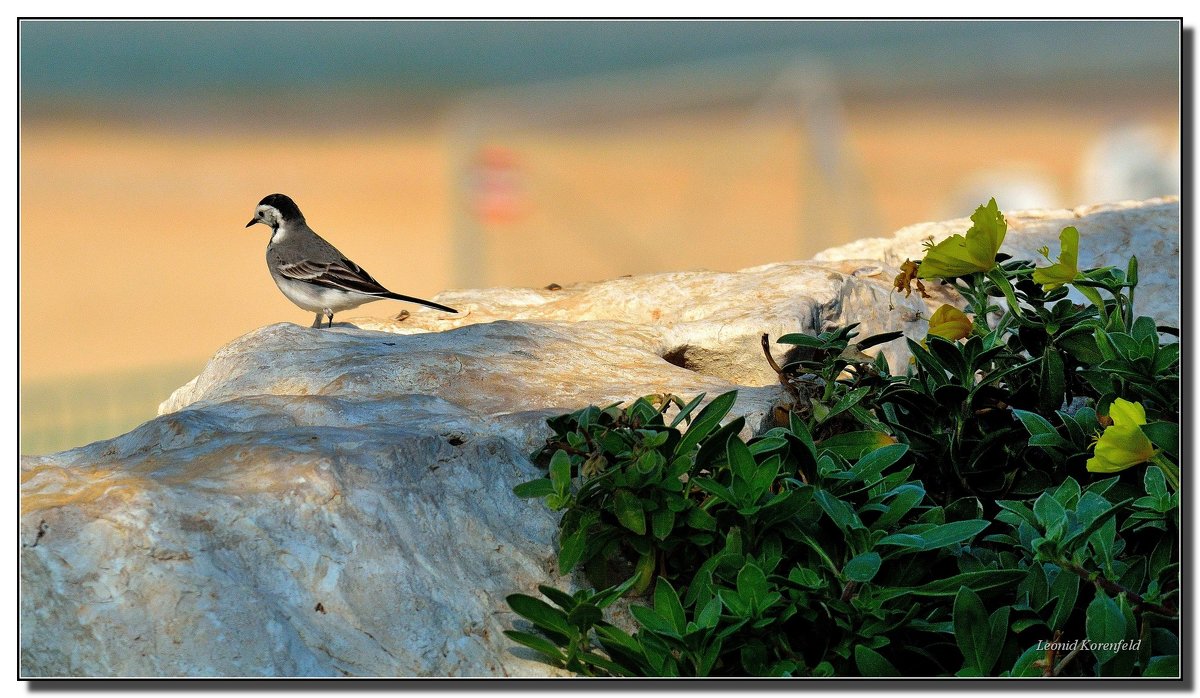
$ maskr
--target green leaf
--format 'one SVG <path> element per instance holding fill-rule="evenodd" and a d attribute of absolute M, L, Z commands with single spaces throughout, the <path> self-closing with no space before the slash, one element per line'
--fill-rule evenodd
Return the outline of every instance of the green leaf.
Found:
<path fill-rule="evenodd" d="M 550 478 L 556 492 L 561 495 L 566 494 L 569 489 L 571 477 L 571 465 L 569 457 L 565 451 L 560 449 L 556 451 L 550 462 L 549 468 Z"/>
<path fill-rule="evenodd" d="M 989 621 L 989 639 L 986 658 L 988 665 L 987 673 L 990 673 L 1005 646 L 1009 628 L 1009 621 L 1011 613 L 1011 606 L 1003 605 L 991 614 Z"/>
<path fill-rule="evenodd" d="M 1142 674 L 1145 677 L 1177 677 L 1181 676 L 1179 665 L 1179 655 L 1164 655 L 1162 656 L 1155 656 L 1150 659 Z"/>
<path fill-rule="evenodd" d="M 862 644 L 857 644 L 854 650 L 856 666 L 860 674 L 865 677 L 899 677 L 900 673 L 891 662 L 872 649 Z"/>
<path fill-rule="evenodd" d="M 1024 651 L 1013 665 L 1012 669 L 1008 672 L 1008 676 L 1013 677 L 1039 677 L 1044 675 L 1042 669 L 1034 664 L 1034 663 L 1045 658 L 1046 651 L 1038 649 L 1037 644 Z"/>
<path fill-rule="evenodd" d="M 722 606 L 719 596 L 713 596 L 705 605 L 703 609 L 696 616 L 696 623 L 698 627 L 710 629 L 718 626 L 720 619 L 720 615 Z"/>
<path fill-rule="evenodd" d="M 665 540 L 673 530 L 676 516 L 675 512 L 669 509 L 660 509 L 653 512 L 651 516 L 651 526 L 652 534 L 659 540 Z"/>
<path fill-rule="evenodd" d="M 1166 344 L 1160 345 L 1154 359 L 1153 369 L 1156 374 L 1174 373 L 1177 369 L 1177 365 L 1180 358 L 1180 345 L 1177 343 Z"/>
<path fill-rule="evenodd" d="M 691 480 L 690 483 L 698 488 L 715 496 L 724 502 L 734 507 L 738 506 L 738 500 L 729 489 L 714 480 L 707 478 L 698 477 Z"/>
<path fill-rule="evenodd" d="M 892 341 L 905 335 L 901 331 L 891 331 L 871 336 L 855 343 L 859 351 L 881 344 Z"/>
<path fill-rule="evenodd" d="M 572 637 L 573 629 L 568 622 L 566 613 L 551 606 L 542 600 L 523 594 L 513 594 L 506 597 L 506 601 L 511 609 L 519 615 L 530 621 L 537 627 L 555 632 L 567 637 Z"/>
<path fill-rule="evenodd" d="M 958 343 L 937 335 L 931 335 L 926 338 L 926 343 L 932 355 L 954 376 L 964 383 L 970 369 L 963 357 L 961 348 Z"/>
<path fill-rule="evenodd" d="M 613 501 L 614 512 L 619 522 L 628 529 L 639 535 L 644 535 L 646 531 L 646 522 L 640 499 L 626 490 L 615 490 Z"/>
<path fill-rule="evenodd" d="M 649 587 L 655 570 L 656 562 L 656 555 L 651 551 L 640 556 L 635 566 L 634 574 L 635 582 L 631 590 L 636 594 L 643 594 Z"/>
<path fill-rule="evenodd" d="M 925 489 L 918 484 L 905 484 L 895 489 L 891 500 L 886 511 L 872 524 L 871 528 L 877 530 L 884 530 L 897 523 L 925 497 Z"/>
<path fill-rule="evenodd" d="M 685 613 L 676 591 L 670 583 L 663 577 L 659 577 L 654 591 L 654 607 L 656 612 L 671 623 L 676 633 L 682 636 L 685 631 L 687 623 Z"/>
<path fill-rule="evenodd" d="M 785 344 L 810 348 L 821 348 L 826 346 L 826 342 L 820 338 L 805 334 L 799 333 L 790 333 L 779 337 L 776 341 L 777 344 Z"/>
<path fill-rule="evenodd" d="M 738 573 L 736 583 L 738 595 L 752 604 L 757 609 L 755 602 L 766 598 L 768 594 L 768 588 L 766 576 L 759 567 L 752 563 L 746 563 Z"/>
<path fill-rule="evenodd" d="M 1095 516 L 1088 525 L 1062 542 L 1062 548 L 1068 548 L 1078 541 L 1085 541 L 1111 518 L 1121 511 L 1136 498 L 1130 497 L 1119 502 L 1106 509 L 1101 513 Z M 1084 500 L 1099 496 L 1092 493 L 1084 494 Z"/>
<path fill-rule="evenodd" d="M 637 605 L 632 605 L 629 610 L 639 624 L 648 630 L 665 635 L 669 637 L 679 637 L 679 633 L 676 632 L 674 624 L 666 618 L 660 613 L 648 607 Z"/>
<path fill-rule="evenodd" d="M 1092 643 L 1119 643 L 1127 638 L 1125 617 L 1116 601 L 1105 594 L 1103 590 L 1097 589 L 1095 597 L 1087 608 L 1085 626 L 1088 640 Z M 1101 665 L 1113 659 L 1118 654 L 1116 650 L 1100 646 L 1092 646 L 1091 651 Z"/>
<path fill-rule="evenodd" d="M 774 454 L 758 465 L 751 478 L 748 482 L 749 488 L 747 505 L 759 503 L 763 496 L 769 493 L 770 488 L 778 477 L 782 462 L 780 454 Z"/>
<path fill-rule="evenodd" d="M 694 465 L 690 472 L 694 474 L 701 469 L 708 469 L 715 472 L 716 464 L 725 460 L 727 443 L 730 438 L 736 437 L 745 426 L 745 416 L 735 418 L 714 431 L 702 441 L 699 451 L 695 455 Z"/>
<path fill-rule="evenodd" d="M 1047 530 L 1056 524 L 1063 525 L 1066 519 L 1066 512 L 1063 506 L 1049 493 L 1045 492 L 1035 501 L 1033 510 L 1039 524 L 1042 528 Z"/>
<path fill-rule="evenodd" d="M 994 268 L 987 273 L 987 278 L 993 282 L 1002 292 L 1008 304 L 1009 312 L 1016 314 L 1021 313 L 1019 303 L 1016 297 L 1014 289 L 1002 271 L 998 268 Z"/>
<path fill-rule="evenodd" d="M 1045 412 L 1050 412 L 1062 406 L 1064 400 L 1065 384 L 1065 367 L 1061 356 L 1055 345 L 1047 343 L 1043 353 L 1039 384 L 1039 407 Z"/>
<path fill-rule="evenodd" d="M 715 531 L 717 526 L 717 522 L 715 518 L 705 510 L 697 506 L 690 509 L 686 519 L 686 523 L 689 527 L 700 530 Z"/>
<path fill-rule="evenodd" d="M 878 553 L 871 551 L 856 556 L 846 563 L 842 571 L 846 579 L 857 582 L 870 582 L 877 573 L 881 565 L 882 559 Z"/>
<path fill-rule="evenodd" d="M 1081 362 L 1090 365 L 1100 364 L 1105 358 L 1098 347 L 1096 338 L 1091 334 L 1076 333 L 1066 337 L 1060 337 L 1056 342 Z"/>
<path fill-rule="evenodd" d="M 839 528 L 845 531 L 855 528 L 862 528 L 862 523 L 849 505 L 825 490 L 815 490 L 814 498 L 822 509 Z"/>
<path fill-rule="evenodd" d="M 675 454 L 687 454 L 719 425 L 721 421 L 733 406 L 737 398 L 737 391 L 730 391 L 715 398 L 695 417 L 675 449 Z"/>
<path fill-rule="evenodd" d="M 887 536 L 878 541 L 877 545 L 894 545 L 899 547 L 927 551 L 950 546 L 970 539 L 988 527 L 991 522 L 984 520 L 965 520 L 938 525 L 918 533 L 900 533 Z"/>
<path fill-rule="evenodd" d="M 739 593 L 731 589 L 723 588 L 718 591 L 718 596 L 721 600 L 723 605 L 728 609 L 733 616 L 744 619 L 749 618 L 753 610 L 749 604 L 748 600 L 744 599 Z"/>
<path fill-rule="evenodd" d="M 834 405 L 821 421 L 827 421 L 831 418 L 849 409 L 864 399 L 871 390 L 870 386 L 865 386 L 855 389 L 842 396 Z"/>
<path fill-rule="evenodd" d="M 1019 419 L 1032 438 L 1030 440 L 1031 444 L 1042 446 L 1054 446 L 1069 447 L 1069 443 L 1060 435 L 1050 422 L 1037 413 L 1014 408 L 1010 411 Z M 1038 439 L 1035 444 L 1034 438 Z"/>
<path fill-rule="evenodd" d="M 727 458 L 732 472 L 735 478 L 739 478 L 747 483 L 753 480 L 756 473 L 757 467 L 753 457 L 745 443 L 735 435 L 730 435 L 726 445 Z"/>
<path fill-rule="evenodd" d="M 1153 445 L 1163 450 L 1170 455 L 1178 457 L 1179 444 L 1178 425 L 1172 422 L 1156 421 L 1141 426 L 1141 429 Z"/>
<path fill-rule="evenodd" d="M 1068 477 L 1057 487 L 1051 493 L 1055 500 L 1065 508 L 1069 509 L 1077 506 L 1081 492 L 1081 488 L 1077 481 L 1072 477 Z"/>
<path fill-rule="evenodd" d="M 555 664 L 560 666 L 566 661 L 566 657 L 555 644 L 543 637 L 515 630 L 503 630 L 504 635 L 516 642 L 532 649 L 554 661 Z"/>
<path fill-rule="evenodd" d="M 568 612 L 579 604 L 579 601 L 569 594 L 556 588 L 546 585 L 539 585 L 538 590 L 545 596 L 565 611 Z"/>
<path fill-rule="evenodd" d="M 687 419 L 691 412 L 702 403 L 706 393 L 701 393 L 694 398 L 681 408 L 679 413 L 675 416 L 670 424 L 672 428 L 676 427 Z"/>
<path fill-rule="evenodd" d="M 599 608 L 604 609 L 623 596 L 637 584 L 638 576 L 634 575 L 618 585 L 614 585 L 596 593 L 591 601 Z"/>
<path fill-rule="evenodd" d="M 911 339 L 906 340 L 911 355 L 915 360 L 918 366 L 928 372 L 928 376 L 933 380 L 935 386 L 939 386 L 949 383 L 946 373 L 946 369 L 930 351 Z"/>
<path fill-rule="evenodd" d="M 915 587 L 889 587 L 880 589 L 875 597 L 884 600 L 908 595 L 923 596 L 956 596 L 959 587 L 965 586 L 976 592 L 1016 585 L 1024 578 L 1026 571 L 1021 569 L 989 569 L 963 573 L 949 577 L 932 581 Z"/>
<path fill-rule="evenodd" d="M 569 612 L 567 618 L 569 623 L 579 629 L 581 634 L 586 632 L 594 625 L 602 620 L 602 614 L 599 608 L 591 603 L 581 603 Z"/>
<path fill-rule="evenodd" d="M 1099 557 L 1099 562 L 1106 573 L 1112 574 L 1114 558 L 1114 549 L 1116 541 L 1116 518 L 1109 518 L 1088 540 L 1093 549 Z"/>
<path fill-rule="evenodd" d="M 907 444 L 892 444 L 870 452 L 860 458 L 854 465 L 851 470 L 854 476 L 854 480 L 866 482 L 897 462 L 906 454 L 909 448 Z"/>
<path fill-rule="evenodd" d="M 1066 624 L 1075 610 L 1075 605 L 1080 585 L 1080 578 L 1074 573 L 1061 569 L 1049 589 L 1049 597 L 1056 600 L 1054 611 L 1049 618 L 1048 625 L 1052 631 L 1065 629 Z"/>
<path fill-rule="evenodd" d="M 1133 338 L 1140 342 L 1147 339 L 1152 339 L 1156 345 L 1158 342 L 1158 334 L 1156 324 L 1152 318 L 1144 316 L 1140 316 L 1135 319 L 1131 330 L 1131 334 Z"/>
<path fill-rule="evenodd" d="M 789 412 L 789 432 L 799 440 L 806 451 L 806 456 L 815 462 L 817 455 L 817 450 L 810 432 L 803 420 L 794 412 Z"/>
<path fill-rule="evenodd" d="M 1155 499 L 1163 499 L 1169 496 L 1164 475 L 1161 469 L 1157 468 L 1146 468 L 1143 478 L 1143 485 L 1147 495 Z"/>
<path fill-rule="evenodd" d="M 811 501 L 813 491 L 811 487 L 805 487 L 804 489 L 788 490 L 776 494 L 763 505 L 758 514 L 758 520 L 761 525 L 770 526 L 790 518 L 796 514 Z"/>
<path fill-rule="evenodd" d="M 642 444 L 644 448 L 653 449 L 657 449 L 666 443 L 669 439 L 672 432 L 666 429 L 658 430 L 650 430 L 644 429 L 637 432 L 643 436 Z M 662 454 L 659 454 L 660 459 Z"/>
<path fill-rule="evenodd" d="M 978 595 L 970 589 L 964 586 L 957 591 L 953 607 L 953 620 L 956 642 L 965 660 L 964 668 L 970 668 L 976 676 L 986 676 L 991 669 L 994 657 L 989 660 L 989 625 L 987 613 Z"/>
<path fill-rule="evenodd" d="M 607 672 L 610 676 L 625 677 L 636 677 L 640 675 L 644 675 L 644 671 L 636 672 L 622 665 L 612 661 L 600 655 L 584 650 L 579 655 L 580 659 L 589 665 Z M 600 677 L 604 674 L 596 674 Z"/>
<path fill-rule="evenodd" d="M 578 564 L 586 548 L 588 532 L 586 528 L 581 528 L 561 539 L 558 557 L 558 568 L 560 574 L 567 574 Z"/>
<path fill-rule="evenodd" d="M 542 497 L 555 493 L 555 488 L 550 479 L 546 478 L 541 478 L 534 480 L 522 483 L 513 488 L 514 495 L 520 498 L 529 498 Z"/>
<path fill-rule="evenodd" d="M 827 451 L 831 451 L 851 462 L 858 460 L 866 453 L 891 444 L 895 444 L 896 440 L 884 432 L 874 431 L 854 431 L 834 435 L 824 439 L 820 443 L 820 448 Z"/>

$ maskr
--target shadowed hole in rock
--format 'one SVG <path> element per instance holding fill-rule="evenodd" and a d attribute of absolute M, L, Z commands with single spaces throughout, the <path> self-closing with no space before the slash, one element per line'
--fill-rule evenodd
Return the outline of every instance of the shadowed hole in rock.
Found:
<path fill-rule="evenodd" d="M 669 350 L 661 356 L 665 361 L 671 364 L 690 371 L 698 372 L 696 360 L 696 348 L 689 345 L 685 345 Z"/>
<path fill-rule="evenodd" d="M 696 345 L 684 344 L 671 349 L 661 354 L 663 360 L 673 365 L 700 375 L 721 379 L 730 383 L 752 385 L 757 379 L 752 370 L 736 356 L 737 351 L 721 350 Z M 761 366 L 766 366 L 764 361 Z"/>

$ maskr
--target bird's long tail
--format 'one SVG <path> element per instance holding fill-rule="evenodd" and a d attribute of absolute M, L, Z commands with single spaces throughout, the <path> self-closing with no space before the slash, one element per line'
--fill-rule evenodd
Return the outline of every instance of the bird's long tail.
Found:
<path fill-rule="evenodd" d="M 458 313 L 456 309 L 440 304 L 431 301 L 389 292 L 381 295 L 386 298 L 408 302 L 415 303 L 447 312 Z"/>

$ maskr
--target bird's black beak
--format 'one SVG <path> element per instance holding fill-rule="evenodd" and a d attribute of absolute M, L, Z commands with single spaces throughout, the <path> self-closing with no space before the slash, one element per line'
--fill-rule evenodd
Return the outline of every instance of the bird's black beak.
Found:
<path fill-rule="evenodd" d="M 248 222 L 245 227 L 248 228 L 259 222 L 257 219 L 253 219 Z"/>

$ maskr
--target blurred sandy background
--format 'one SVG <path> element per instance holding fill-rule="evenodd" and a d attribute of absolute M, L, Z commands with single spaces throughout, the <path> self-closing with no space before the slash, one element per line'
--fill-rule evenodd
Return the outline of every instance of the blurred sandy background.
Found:
<path fill-rule="evenodd" d="M 292 195 L 315 228 L 394 291 L 428 298 L 447 288 L 565 283 L 659 270 L 737 268 L 805 256 L 858 237 L 883 235 L 909 223 L 963 215 L 994 194 L 1004 210 L 1178 193 L 1178 28 L 1172 23 L 701 23 L 697 24 L 513 23 L 275 23 L 273 31 L 294 26 L 310 49 L 298 56 L 263 38 L 262 23 L 22 23 L 21 244 L 20 315 L 23 453 L 47 452 L 119 433 L 153 416 L 158 401 L 195 374 L 221 345 L 265 323 L 312 321 L 278 293 L 262 261 L 269 230 L 243 227 L 261 196 L 278 191 Z M 409 306 L 380 301 L 340 316 L 393 315 Z"/>

